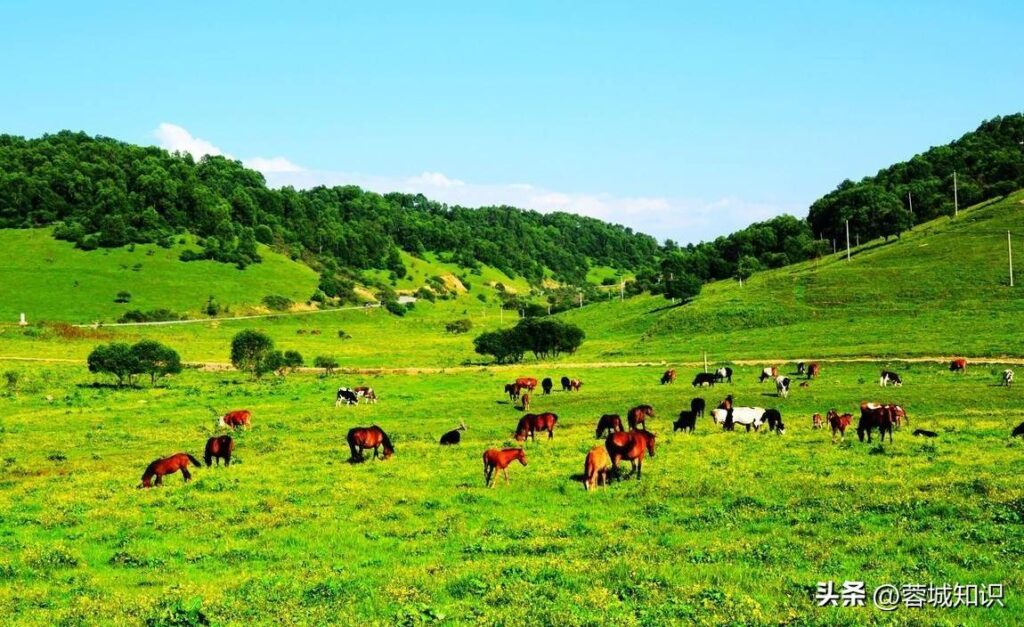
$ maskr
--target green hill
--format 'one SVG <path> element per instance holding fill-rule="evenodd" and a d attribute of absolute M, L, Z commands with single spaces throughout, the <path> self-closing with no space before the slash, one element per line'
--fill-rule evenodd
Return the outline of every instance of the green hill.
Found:
<path fill-rule="evenodd" d="M 854 250 L 849 262 L 843 253 L 756 274 L 742 286 L 732 279 L 707 284 L 698 298 L 679 307 L 660 297 L 643 296 L 621 302 L 607 302 L 560 314 L 588 331 L 585 355 L 592 359 L 636 358 L 641 357 L 671 360 L 697 359 L 705 349 L 712 358 L 793 358 L 832 355 L 934 355 L 939 354 L 1024 355 L 1024 334 L 1020 333 L 1024 312 L 1024 290 L 1008 286 L 1006 231 L 1017 233 L 1020 255 L 1024 256 L 1024 191 L 962 211 L 957 219 L 942 217 L 916 227 L 899 239 L 869 241 Z"/>

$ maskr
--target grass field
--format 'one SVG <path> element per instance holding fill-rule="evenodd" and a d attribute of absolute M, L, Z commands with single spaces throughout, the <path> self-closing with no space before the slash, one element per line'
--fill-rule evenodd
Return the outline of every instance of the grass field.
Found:
<path fill-rule="evenodd" d="M 582 392 L 536 396 L 534 409 L 554 410 L 561 418 L 554 440 L 526 444 L 529 466 L 510 468 L 511 485 L 483 488 L 480 455 L 486 447 L 511 445 L 510 434 L 520 414 L 500 395 L 500 385 L 516 374 L 561 376 L 557 368 L 331 379 L 302 374 L 255 384 L 234 373 L 188 372 L 155 390 L 96 389 L 82 367 L 27 366 L 18 393 L 0 398 L 0 456 L 6 468 L 0 483 L 0 615 L 15 624 L 141 623 L 148 619 L 195 618 L 198 610 L 216 624 L 437 623 L 628 625 L 678 623 L 754 625 L 923 624 L 1020 624 L 1024 525 L 1024 442 L 1007 437 L 1024 415 L 1021 390 L 994 387 L 997 365 L 954 376 L 937 363 L 898 367 L 907 382 L 901 390 L 877 388 L 878 363 L 826 367 L 820 380 L 782 400 L 756 381 L 755 368 L 737 368 L 736 384 L 702 392 L 711 404 L 731 392 L 739 403 L 781 408 L 788 433 L 725 433 L 702 418 L 695 435 L 671 434 L 670 421 L 695 393 L 686 383 L 658 386 L 659 368 L 608 368 L 568 372 L 585 380 Z M 817 609 L 810 598 L 818 580 L 882 583 L 1004 583 L 1007 608 L 880 612 L 869 608 Z M 643 481 L 625 481 L 589 495 L 577 480 L 599 414 L 623 411 L 641 401 L 656 406 L 657 455 L 646 462 Z M 198 456 L 214 427 L 213 413 L 241 407 L 254 410 L 254 427 L 237 436 L 236 462 L 230 469 L 201 469 L 189 486 L 174 475 L 163 489 L 135 490 L 142 471 L 151 459 L 183 450 Z M 898 430 L 894 444 L 829 443 L 828 433 L 810 429 L 810 414 L 833 406 L 852 411 L 863 398 L 905 404 L 913 426 L 935 430 L 940 437 L 927 442 Z M 397 452 L 390 461 L 350 465 L 343 437 L 349 427 L 375 423 L 392 433 Z M 332 392 L 340 383 L 373 385 L 382 399 L 377 405 L 334 409 Z M 435 439 L 464 419 L 469 428 L 458 448 L 441 449 Z"/>

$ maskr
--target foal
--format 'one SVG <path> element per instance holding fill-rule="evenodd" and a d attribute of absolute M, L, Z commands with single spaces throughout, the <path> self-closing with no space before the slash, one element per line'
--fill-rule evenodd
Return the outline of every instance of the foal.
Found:
<path fill-rule="evenodd" d="M 509 483 L 507 472 L 507 467 L 514 461 L 518 460 L 523 466 L 527 465 L 526 455 L 524 449 L 520 448 L 507 448 L 502 450 L 494 449 L 488 449 L 483 454 L 483 461 L 485 484 L 488 487 L 493 487 L 493 478 L 496 471 L 500 469 L 503 473 L 507 484 Z"/>

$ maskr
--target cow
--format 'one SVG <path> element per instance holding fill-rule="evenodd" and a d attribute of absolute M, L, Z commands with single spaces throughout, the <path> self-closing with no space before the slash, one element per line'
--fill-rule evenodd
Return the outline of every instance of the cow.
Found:
<path fill-rule="evenodd" d="M 964 358 L 956 358 L 951 361 L 949 365 L 950 371 L 955 372 L 966 372 L 967 364 L 967 360 Z"/>
<path fill-rule="evenodd" d="M 691 400 L 690 406 L 691 410 L 699 417 L 703 417 L 705 412 L 706 404 L 705 399 L 697 397 Z"/>
<path fill-rule="evenodd" d="M 678 419 L 673 424 L 673 432 L 683 430 L 691 433 L 695 430 L 695 426 L 697 415 L 693 410 L 681 410 Z"/>
<path fill-rule="evenodd" d="M 715 374 L 716 382 L 720 383 L 725 382 L 732 383 L 732 379 L 733 371 L 731 367 L 723 367 L 716 370 Z"/>
<path fill-rule="evenodd" d="M 785 429 L 780 412 L 776 409 L 770 409 L 765 410 L 762 421 L 767 423 L 770 431 L 774 431 L 780 435 L 784 434 Z"/>
<path fill-rule="evenodd" d="M 882 370 L 880 377 L 880 386 L 885 387 L 890 384 L 896 387 L 902 387 L 902 380 L 900 376 L 894 372 L 885 370 Z"/>
<path fill-rule="evenodd" d="M 570 379 L 570 391 L 578 392 L 582 386 L 583 382 L 578 379 Z"/>
<path fill-rule="evenodd" d="M 1008 387 L 1012 384 L 1014 377 L 1014 373 L 1012 369 L 1008 369 L 1003 371 L 1001 385 L 1007 387 Z"/>
<path fill-rule="evenodd" d="M 784 398 L 788 397 L 790 386 L 790 378 L 782 376 L 778 376 L 775 380 L 777 392 L 777 396 Z"/>
<path fill-rule="evenodd" d="M 730 409 L 719 408 L 712 410 L 711 414 L 717 424 L 722 424 L 726 430 L 732 430 L 728 421 L 731 418 L 732 423 L 743 425 L 748 432 L 752 427 L 756 432 L 763 423 L 766 411 L 764 408 L 754 407 L 734 407 Z"/>
<path fill-rule="evenodd" d="M 759 378 L 759 382 L 763 383 L 766 380 L 772 379 L 773 380 L 778 377 L 778 370 L 776 366 L 772 366 L 763 368 L 760 374 Z"/>
<path fill-rule="evenodd" d="M 818 363 L 815 362 L 808 365 L 806 373 L 806 378 L 809 380 L 817 377 L 820 373 L 820 367 Z"/>
<path fill-rule="evenodd" d="M 916 429 L 913 433 L 914 436 L 919 436 L 923 437 L 932 438 L 937 437 L 937 433 L 933 431 L 926 430 L 920 429 Z"/>
<path fill-rule="evenodd" d="M 801 375 L 805 373 L 806 367 L 805 363 L 801 361 L 797 363 L 797 374 Z"/>
<path fill-rule="evenodd" d="M 443 434 L 440 439 L 440 445 L 458 445 L 461 441 L 461 432 L 467 429 L 463 421 L 460 421 L 460 426 L 457 428 Z"/>
<path fill-rule="evenodd" d="M 861 417 L 857 429 L 859 441 L 863 442 L 866 434 L 868 443 L 871 443 L 871 434 L 873 430 L 877 428 L 879 432 L 882 442 L 887 432 L 892 443 L 893 431 L 893 413 L 892 406 L 880 405 L 882 406 L 861 402 Z"/>
<path fill-rule="evenodd" d="M 347 387 L 342 387 L 337 390 L 335 408 L 343 404 L 351 405 L 355 405 L 359 402 L 359 398 L 353 390 Z"/>
<path fill-rule="evenodd" d="M 1021 422 L 1011 433 L 1011 437 L 1015 437 L 1024 436 L 1024 422 Z"/>
<path fill-rule="evenodd" d="M 560 381 L 561 385 L 562 391 L 571 391 L 571 381 L 569 377 L 563 376 Z"/>
<path fill-rule="evenodd" d="M 241 427 L 248 429 L 251 423 L 251 412 L 248 410 L 234 410 L 227 413 L 220 418 L 218 424 L 221 427 L 230 427 L 234 429 Z"/>
<path fill-rule="evenodd" d="M 815 413 L 812 417 L 812 429 L 819 429 L 823 428 L 823 416 L 819 413 Z"/>
<path fill-rule="evenodd" d="M 548 395 L 550 394 L 553 387 L 553 382 L 551 378 L 547 377 L 542 380 L 541 385 L 543 390 L 543 394 Z"/>
<path fill-rule="evenodd" d="M 710 387 L 715 385 L 717 378 L 715 374 L 709 373 L 698 373 L 695 377 L 692 383 L 692 387 L 702 387 L 706 385 Z"/>
<path fill-rule="evenodd" d="M 845 439 L 845 429 L 852 423 L 852 415 L 848 413 L 840 416 L 834 408 L 828 411 L 827 417 L 832 433 L 832 442 L 835 443 L 837 432 L 840 436 L 840 439 Z"/>
<path fill-rule="evenodd" d="M 661 384 L 666 384 L 673 383 L 676 378 L 676 371 L 673 369 L 669 369 L 663 373 L 661 380 Z"/>
<path fill-rule="evenodd" d="M 521 389 L 525 389 L 531 391 L 531 392 L 537 387 L 538 383 L 537 379 L 529 377 L 520 377 L 515 380 L 515 384 Z"/>
<path fill-rule="evenodd" d="M 370 403 L 376 403 L 378 399 L 372 387 L 364 386 L 360 386 L 352 389 L 358 399 L 362 399 Z"/>

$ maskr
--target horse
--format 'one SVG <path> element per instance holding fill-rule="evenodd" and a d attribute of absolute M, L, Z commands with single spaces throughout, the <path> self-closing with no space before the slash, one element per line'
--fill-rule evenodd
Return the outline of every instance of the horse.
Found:
<path fill-rule="evenodd" d="M 528 390 L 532 392 L 536 387 L 538 383 L 537 379 L 529 377 L 520 377 L 515 380 L 515 384 L 519 386 L 519 388 Z"/>
<path fill-rule="evenodd" d="M 202 466 L 201 462 L 189 454 L 182 452 L 167 457 L 154 460 L 146 469 L 141 478 L 140 488 L 149 488 L 153 486 L 153 479 L 155 475 L 155 486 L 163 486 L 163 476 L 174 473 L 180 470 L 185 483 L 191 480 L 191 474 L 187 469 L 190 462 L 198 468 Z"/>
<path fill-rule="evenodd" d="M 712 373 L 698 373 L 692 381 L 692 387 L 701 387 L 705 386 L 713 387 L 718 380 L 716 374 Z"/>
<path fill-rule="evenodd" d="M 762 421 L 767 423 L 770 431 L 776 432 L 780 435 L 783 435 L 785 431 L 785 427 L 782 420 L 781 413 L 776 409 L 768 408 L 770 409 L 765 410 Z"/>
<path fill-rule="evenodd" d="M 693 412 L 700 417 L 703 417 L 705 412 L 706 404 L 705 399 L 697 397 L 691 400 L 690 407 Z"/>
<path fill-rule="evenodd" d="M 819 429 L 823 428 L 823 419 L 820 413 L 815 413 L 812 417 L 812 429 Z"/>
<path fill-rule="evenodd" d="M 520 393 L 520 389 L 519 384 L 514 383 L 504 385 L 504 391 L 508 394 L 511 401 L 515 401 L 519 399 Z"/>
<path fill-rule="evenodd" d="M 797 374 L 800 375 L 805 374 L 806 367 L 804 361 L 803 363 L 802 361 L 797 363 Z"/>
<path fill-rule="evenodd" d="M 586 457 L 584 466 L 583 481 L 584 489 L 588 491 L 593 489 L 599 485 L 608 485 L 608 476 L 611 469 L 611 460 L 605 447 L 599 445 L 591 448 Z"/>
<path fill-rule="evenodd" d="M 542 380 L 541 385 L 543 392 L 543 394 L 548 395 L 550 394 L 553 387 L 553 382 L 551 378 L 547 377 Z"/>
<path fill-rule="evenodd" d="M 891 383 L 894 387 L 902 387 L 902 380 L 900 376 L 894 372 L 883 370 L 880 376 L 880 386 L 885 387 Z"/>
<path fill-rule="evenodd" d="M 762 383 L 766 380 L 771 379 L 775 379 L 779 376 L 778 374 L 778 370 L 776 366 L 772 366 L 763 368 L 760 374 L 759 378 L 759 382 Z"/>
<path fill-rule="evenodd" d="M 661 384 L 666 384 L 673 383 L 676 378 L 676 371 L 673 369 L 669 369 L 664 372 L 661 378 Z"/>
<path fill-rule="evenodd" d="M 723 367 L 716 370 L 715 374 L 716 382 L 725 382 L 732 383 L 732 379 L 733 371 L 731 367 Z"/>
<path fill-rule="evenodd" d="M 937 437 L 938 434 L 936 432 L 922 429 L 916 429 L 913 433 L 914 436 L 918 436 L 932 438 Z"/>
<path fill-rule="evenodd" d="M 876 427 L 879 431 L 882 442 L 887 432 L 892 443 L 893 424 L 892 407 L 887 405 L 877 406 L 872 406 L 865 402 L 861 402 L 861 417 L 857 429 L 859 441 L 863 442 L 866 434 L 867 442 L 871 443 L 871 433 Z"/>
<path fill-rule="evenodd" d="M 458 445 L 461 441 L 461 432 L 467 429 L 464 422 L 460 421 L 460 426 L 443 434 L 440 439 L 440 445 Z"/>
<path fill-rule="evenodd" d="M 357 398 L 363 399 L 370 403 L 376 403 L 378 399 L 372 387 L 364 386 L 354 387 L 353 390 Z"/>
<path fill-rule="evenodd" d="M 953 372 L 966 372 L 967 364 L 967 360 L 964 358 L 956 358 L 951 361 L 949 365 L 949 370 Z"/>
<path fill-rule="evenodd" d="M 502 470 L 507 484 L 509 483 L 507 471 L 507 467 L 514 461 L 518 460 L 523 466 L 527 466 L 526 454 L 523 448 L 507 448 L 502 450 L 494 449 L 488 449 L 483 454 L 483 464 L 485 483 L 485 487 L 493 487 L 493 477 L 496 470 Z"/>
<path fill-rule="evenodd" d="M 570 391 L 578 392 L 581 388 L 583 383 L 580 379 L 570 379 Z"/>
<path fill-rule="evenodd" d="M 563 376 L 560 381 L 561 385 L 562 391 L 571 391 L 571 381 L 569 377 Z"/>
<path fill-rule="evenodd" d="M 717 424 L 722 424 L 726 430 L 734 430 L 733 424 L 739 424 L 744 426 L 748 432 L 752 427 L 756 432 L 764 421 L 765 413 L 765 409 L 757 407 L 732 407 L 731 409 L 727 408 L 719 408 L 712 410 L 711 414 Z"/>
<path fill-rule="evenodd" d="M 629 460 L 637 479 L 641 478 L 643 460 L 646 453 L 655 457 L 655 434 L 647 431 L 630 431 L 610 434 L 606 440 L 605 447 L 612 461 L 613 468 L 617 477 L 621 479 L 618 468 L 619 462 L 624 459 Z"/>
<path fill-rule="evenodd" d="M 788 397 L 790 386 L 790 380 L 788 377 L 780 376 L 776 378 L 775 382 L 778 396 L 784 398 Z"/>
<path fill-rule="evenodd" d="M 528 393 L 523 393 L 520 398 L 521 404 L 521 411 L 529 411 L 530 404 L 531 398 Z"/>
<path fill-rule="evenodd" d="M 358 427 L 350 429 L 347 435 L 347 441 L 350 448 L 352 461 L 357 462 L 364 460 L 363 453 L 365 449 L 374 449 L 373 459 L 378 459 L 379 449 L 383 448 L 382 460 L 388 460 L 394 453 L 394 448 L 391 441 L 385 432 L 377 424 L 369 427 Z"/>
<path fill-rule="evenodd" d="M 553 432 L 558 420 L 558 416 L 553 413 L 548 412 L 539 414 L 527 414 L 520 419 L 515 434 L 516 441 L 525 441 L 528 437 L 534 441 L 536 431 L 547 431 L 549 440 L 553 438 Z"/>
<path fill-rule="evenodd" d="M 692 433 L 695 429 L 697 414 L 692 410 L 680 410 L 678 418 L 673 424 L 673 432 L 681 430 Z"/>
<path fill-rule="evenodd" d="M 597 424 L 595 438 L 599 438 L 604 437 L 605 433 L 618 432 L 624 431 L 620 415 L 615 414 L 606 414 L 601 416 Z"/>
<path fill-rule="evenodd" d="M 218 466 L 222 459 L 225 466 L 230 465 L 231 458 L 234 447 L 233 439 L 228 435 L 210 437 L 205 445 L 204 459 L 206 467 L 213 465 L 213 460 L 216 458 Z"/>
<path fill-rule="evenodd" d="M 251 412 L 248 410 L 234 410 L 227 413 L 221 417 L 218 424 L 222 427 L 229 427 L 235 429 L 241 426 L 248 428 L 251 423 Z"/>
<path fill-rule="evenodd" d="M 848 413 L 840 416 L 835 409 L 830 409 L 827 414 L 827 419 L 829 423 L 832 434 L 832 442 L 835 443 L 836 435 L 838 432 L 840 435 L 840 439 L 845 439 L 845 431 L 852 421 L 852 415 Z"/>
<path fill-rule="evenodd" d="M 814 362 L 809 364 L 807 368 L 806 378 L 809 380 L 817 377 L 820 373 L 820 367 L 818 363 Z"/>
<path fill-rule="evenodd" d="M 339 407 L 343 403 L 347 405 L 355 405 L 359 403 L 359 398 L 353 390 L 347 387 L 341 387 L 337 390 L 335 407 Z"/>
<path fill-rule="evenodd" d="M 1014 378 L 1014 373 L 1012 369 L 1008 369 L 1003 371 L 1002 375 L 1001 386 L 1009 387 L 1012 383 Z"/>
<path fill-rule="evenodd" d="M 627 414 L 627 422 L 630 430 L 637 430 L 641 424 L 644 426 L 644 430 L 646 430 L 646 426 L 645 421 L 646 417 L 654 417 L 654 411 L 652 406 L 644 404 L 630 409 Z"/>

